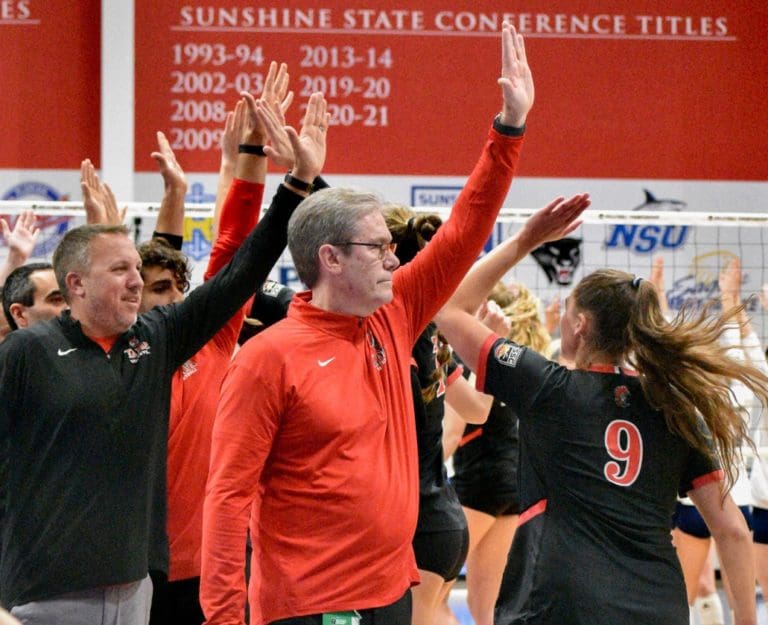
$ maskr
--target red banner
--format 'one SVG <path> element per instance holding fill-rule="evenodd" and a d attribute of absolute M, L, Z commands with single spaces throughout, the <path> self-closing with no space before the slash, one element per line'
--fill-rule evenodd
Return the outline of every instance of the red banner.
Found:
<path fill-rule="evenodd" d="M 768 81 L 768 5 L 745 0 L 726 3 L 702 0 L 659 3 L 590 1 L 528 2 L 520 6 L 485 0 L 461 0 L 408 3 L 381 0 L 364 4 L 331 0 L 324 2 L 259 3 L 237 0 L 201 4 L 175 1 L 136 0 L 136 162 L 138 171 L 155 171 L 151 157 L 156 129 L 165 130 L 186 170 L 217 172 L 217 143 L 225 112 L 232 108 L 242 88 L 258 94 L 270 60 L 287 61 L 297 98 L 287 120 L 298 125 L 301 105 L 313 90 L 325 92 L 333 119 L 326 172 L 351 174 L 466 175 L 474 163 L 485 130 L 499 107 L 500 25 L 507 18 L 526 36 L 528 55 L 536 83 L 536 105 L 529 118 L 529 135 L 520 172 L 524 176 L 675 179 L 765 180 L 768 161 L 764 144 L 768 131 L 763 92 Z"/>
<path fill-rule="evenodd" d="M 100 125 L 100 0 L 1 0 L 0 5 L 0 106 L 0 168 L 77 169 L 82 158 L 88 156 L 97 163 L 99 159 Z"/>

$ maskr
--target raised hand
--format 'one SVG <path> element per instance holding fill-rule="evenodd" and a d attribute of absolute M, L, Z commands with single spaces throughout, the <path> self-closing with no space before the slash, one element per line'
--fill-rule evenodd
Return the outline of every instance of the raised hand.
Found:
<path fill-rule="evenodd" d="M 544 324 L 547 331 L 552 336 L 557 330 L 559 328 L 561 316 L 561 303 L 559 297 L 554 297 L 550 303 L 544 308 Z"/>
<path fill-rule="evenodd" d="M 157 133 L 158 151 L 151 153 L 152 158 L 156 161 L 166 189 L 170 189 L 182 191 L 186 194 L 187 184 L 186 175 L 177 160 L 169 142 L 163 132 L 159 131 Z"/>
<path fill-rule="evenodd" d="M 220 147 L 222 154 L 222 166 L 234 169 L 238 156 L 238 147 L 244 136 L 248 122 L 247 117 L 247 108 L 244 100 L 239 100 L 235 106 L 234 110 L 228 113 L 220 142 Z"/>
<path fill-rule="evenodd" d="M 0 230 L 7 243 L 9 249 L 8 256 L 13 258 L 14 266 L 20 266 L 26 263 L 33 251 L 40 232 L 36 225 L 36 217 L 32 210 L 24 210 L 17 218 L 12 228 L 8 224 L 5 219 L 0 218 Z"/>
<path fill-rule="evenodd" d="M 728 307 L 738 305 L 741 300 L 740 294 L 742 279 L 741 265 L 739 257 L 735 257 L 729 261 L 724 270 L 720 273 L 718 282 L 722 301 L 724 307 Z"/>
<path fill-rule="evenodd" d="M 511 328 L 511 323 L 508 317 L 504 313 L 500 306 L 495 301 L 489 300 L 485 300 L 481 305 L 476 315 L 479 321 L 498 335 L 504 337 L 508 336 Z"/>
<path fill-rule="evenodd" d="M 164 182 L 164 192 L 158 213 L 156 225 L 156 231 L 160 233 L 177 236 L 183 236 L 184 216 L 184 202 L 187 190 L 187 181 L 185 173 L 179 164 L 167 139 L 163 132 L 159 131 L 156 134 L 158 145 L 158 150 L 150 154 L 156 162 Z"/>
<path fill-rule="evenodd" d="M 255 108 L 270 143 L 264 149 L 266 155 L 274 164 L 283 169 L 292 170 L 295 162 L 295 156 L 293 146 L 287 128 L 275 111 L 275 108 L 261 100 L 256 103 Z"/>
<path fill-rule="evenodd" d="M 124 223 L 127 207 L 118 210 L 116 199 L 110 187 L 105 183 L 101 182 L 92 163 L 88 158 L 81 162 L 81 179 L 80 183 L 87 223 L 92 224 L 118 225 Z"/>
<path fill-rule="evenodd" d="M 505 21 L 502 28 L 502 71 L 497 83 L 502 87 L 503 101 L 503 107 L 500 120 L 503 125 L 520 127 L 525 124 L 527 115 L 533 105 L 534 99 L 534 86 L 531 72 L 527 60 L 523 36 L 517 33 L 514 27 Z"/>
<path fill-rule="evenodd" d="M 294 165 L 295 157 L 290 139 L 286 130 L 285 114 L 293 99 L 293 92 L 288 90 L 288 83 L 289 77 L 286 64 L 281 64 L 279 70 L 276 70 L 276 63 L 272 62 L 263 91 L 262 98 L 254 103 L 253 110 L 259 120 L 268 140 L 270 145 L 265 148 L 265 152 L 272 162 L 283 169 L 291 170 Z"/>
<path fill-rule="evenodd" d="M 566 200 L 562 197 L 557 198 L 528 218 L 519 233 L 520 240 L 524 242 L 526 248 L 533 249 L 546 242 L 563 238 L 580 226 L 581 222 L 578 218 L 581 214 L 590 204 L 589 194 L 578 194 Z"/>
<path fill-rule="evenodd" d="M 290 126 L 285 126 L 295 155 L 294 176 L 306 182 L 311 182 L 321 173 L 326 157 L 326 138 L 329 121 L 329 115 L 327 111 L 327 103 L 322 93 L 316 92 L 310 96 L 300 134 Z"/>
<path fill-rule="evenodd" d="M 289 78 L 286 63 L 281 63 L 275 75 L 274 68 L 277 65 L 273 61 L 264 84 L 264 89 L 261 98 L 275 114 L 281 126 L 285 126 L 285 114 L 293 101 L 294 93 L 288 90 Z"/>
<path fill-rule="evenodd" d="M 265 130 L 261 119 L 257 112 L 257 102 L 267 100 L 271 102 L 276 100 L 287 91 L 288 80 L 287 67 L 285 63 L 281 64 L 279 70 L 276 62 L 272 61 L 265 79 L 263 91 L 259 100 L 250 92 L 244 91 L 240 93 L 247 110 L 248 127 L 242 139 L 244 143 L 263 144 L 265 137 Z"/>
<path fill-rule="evenodd" d="M 666 295 L 664 280 L 664 259 L 660 255 L 654 258 L 651 271 L 650 278 L 651 283 L 653 284 L 658 296 L 660 308 L 662 313 L 665 317 L 669 316 L 669 307 Z"/>

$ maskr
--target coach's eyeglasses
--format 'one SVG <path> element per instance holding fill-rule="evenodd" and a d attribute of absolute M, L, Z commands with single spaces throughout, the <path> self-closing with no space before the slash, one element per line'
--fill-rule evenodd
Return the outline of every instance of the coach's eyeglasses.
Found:
<path fill-rule="evenodd" d="M 374 249 L 378 252 L 379 259 L 383 260 L 388 252 L 394 253 L 396 248 L 396 243 L 392 242 L 383 243 L 365 242 L 348 241 L 344 242 L 333 243 L 330 245 L 341 246 L 362 246 Z"/>

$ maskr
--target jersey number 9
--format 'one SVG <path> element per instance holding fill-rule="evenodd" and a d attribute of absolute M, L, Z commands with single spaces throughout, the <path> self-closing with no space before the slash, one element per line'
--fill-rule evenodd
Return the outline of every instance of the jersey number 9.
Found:
<path fill-rule="evenodd" d="M 605 431 L 604 440 L 607 453 L 613 460 L 606 463 L 604 467 L 604 475 L 607 480 L 619 486 L 627 487 L 634 483 L 640 473 L 643 457 L 643 442 L 640 432 L 634 423 L 624 420 L 615 420 L 609 423 Z"/>

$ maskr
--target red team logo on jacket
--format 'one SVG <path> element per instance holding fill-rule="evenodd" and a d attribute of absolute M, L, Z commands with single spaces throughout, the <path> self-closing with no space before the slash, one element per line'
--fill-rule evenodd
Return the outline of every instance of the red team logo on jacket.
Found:
<path fill-rule="evenodd" d="M 133 364 L 136 364 L 141 357 L 150 354 L 150 345 L 145 341 L 139 341 L 135 336 L 129 340 L 129 347 L 124 350 L 124 352 L 128 357 L 129 361 Z"/>
<path fill-rule="evenodd" d="M 384 348 L 375 337 L 373 333 L 369 331 L 368 336 L 369 343 L 373 351 L 372 357 L 374 365 L 379 372 L 387 361 L 385 349 Z"/>

